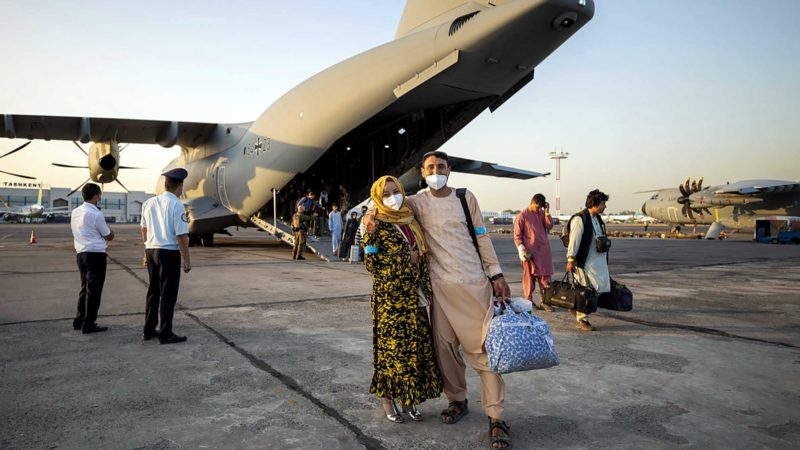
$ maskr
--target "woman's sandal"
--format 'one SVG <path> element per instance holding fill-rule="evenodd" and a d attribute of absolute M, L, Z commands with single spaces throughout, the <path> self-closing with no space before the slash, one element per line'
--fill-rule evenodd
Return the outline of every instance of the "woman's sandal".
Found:
<path fill-rule="evenodd" d="M 442 411 L 440 414 L 442 422 L 446 424 L 454 424 L 458 422 L 462 417 L 468 413 L 468 400 L 466 399 L 463 401 L 454 401 L 450 402 L 448 408 Z"/>
<path fill-rule="evenodd" d="M 489 428 L 490 448 L 495 449 L 511 449 L 511 441 L 510 428 L 504 421 L 494 420 L 489 417 L 490 424 Z M 499 429 L 504 435 L 494 436 L 493 433 L 495 429 Z"/>

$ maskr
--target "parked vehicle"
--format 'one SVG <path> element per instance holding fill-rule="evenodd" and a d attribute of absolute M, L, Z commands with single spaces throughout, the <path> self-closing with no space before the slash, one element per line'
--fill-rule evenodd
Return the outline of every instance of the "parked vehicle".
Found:
<path fill-rule="evenodd" d="M 758 219 L 755 221 L 754 240 L 760 242 L 778 244 L 787 244 L 789 243 L 800 244 L 800 217 L 782 216 L 774 216 Z"/>

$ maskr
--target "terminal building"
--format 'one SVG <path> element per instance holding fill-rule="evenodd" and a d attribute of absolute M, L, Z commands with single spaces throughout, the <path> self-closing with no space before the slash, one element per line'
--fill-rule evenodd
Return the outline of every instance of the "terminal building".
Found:
<path fill-rule="evenodd" d="M 113 192 L 105 191 L 98 205 L 109 222 L 132 223 L 138 223 L 141 218 L 141 207 L 143 202 L 155 194 L 140 191 L 122 192 Z M 12 209 L 37 204 L 41 184 L 37 181 L 14 181 L 0 180 L 0 200 Z M 47 209 L 51 208 L 66 207 L 68 212 L 81 205 L 83 201 L 80 190 L 68 196 L 72 188 L 50 187 L 45 186 L 42 190 L 42 197 L 41 204 Z"/>

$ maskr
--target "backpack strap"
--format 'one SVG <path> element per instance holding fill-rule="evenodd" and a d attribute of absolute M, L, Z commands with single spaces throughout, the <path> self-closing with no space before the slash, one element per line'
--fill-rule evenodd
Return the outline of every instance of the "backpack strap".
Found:
<path fill-rule="evenodd" d="M 461 203 L 464 213 L 466 219 L 467 225 L 468 230 L 480 260 L 483 261 L 480 252 L 476 233 L 472 219 L 467 202 L 466 197 L 466 188 L 456 188 L 456 195 L 459 199 Z"/>

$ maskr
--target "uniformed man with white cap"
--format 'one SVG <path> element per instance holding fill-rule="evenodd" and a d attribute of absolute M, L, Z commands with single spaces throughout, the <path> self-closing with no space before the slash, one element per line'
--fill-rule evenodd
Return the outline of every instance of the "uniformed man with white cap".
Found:
<path fill-rule="evenodd" d="M 174 334 L 172 330 L 172 320 L 179 287 L 181 264 L 184 272 L 188 273 L 191 269 L 189 254 L 188 221 L 184 206 L 178 197 L 182 195 L 183 181 L 189 174 L 184 168 L 176 168 L 162 174 L 165 178 L 165 192 L 144 202 L 142 206 L 141 236 L 146 248 L 145 253 L 149 282 L 146 300 L 146 312 L 143 339 L 148 340 L 157 337 L 162 345 L 187 341 L 186 337 Z M 160 331 L 155 330 L 159 320 L 159 305 L 160 307 Z"/>

